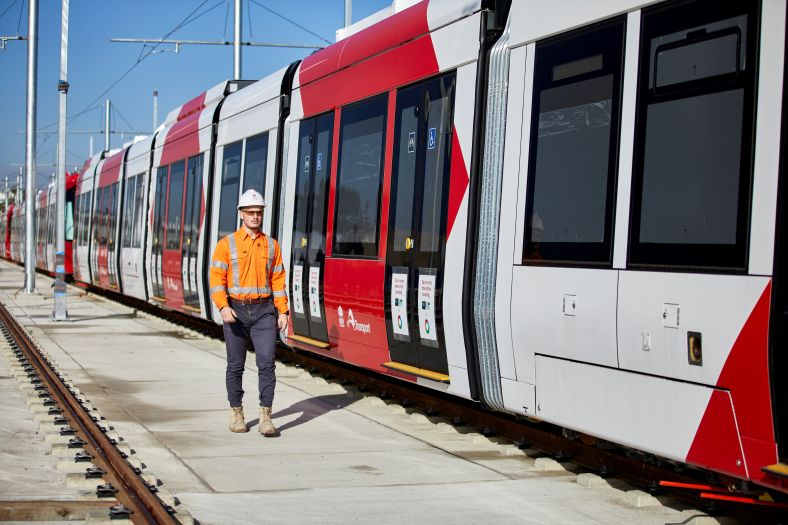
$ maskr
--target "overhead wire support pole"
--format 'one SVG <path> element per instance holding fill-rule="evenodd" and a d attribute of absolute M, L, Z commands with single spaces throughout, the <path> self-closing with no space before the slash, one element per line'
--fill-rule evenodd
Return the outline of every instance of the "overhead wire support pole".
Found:
<path fill-rule="evenodd" d="M 153 118 L 152 116 L 153 121 L 152 132 L 155 132 L 158 126 L 158 91 L 156 88 L 153 92 Z"/>
<path fill-rule="evenodd" d="M 68 59 L 68 28 L 69 0 L 62 0 L 61 47 L 60 79 L 58 83 L 59 101 L 59 116 L 57 170 L 56 187 L 57 191 L 56 206 L 56 228 L 57 236 L 55 255 L 54 309 L 52 316 L 54 321 L 64 321 L 68 320 L 66 305 L 67 299 L 67 289 L 65 279 L 65 231 L 66 221 L 65 210 L 66 190 L 65 186 L 66 138 L 66 122 L 67 96 L 69 85 L 67 81 Z"/>
<path fill-rule="evenodd" d="M 111 102 L 107 98 L 105 106 L 105 130 L 104 128 L 105 135 L 105 139 L 104 150 L 108 152 L 110 149 L 110 118 Z"/>
<path fill-rule="evenodd" d="M 35 239 L 36 231 L 34 222 L 36 159 L 36 104 L 38 44 L 38 0 L 29 0 L 28 40 L 26 120 L 27 124 L 26 145 L 26 162 L 25 223 L 25 277 L 24 292 L 28 294 L 35 294 L 35 272 L 36 262 Z"/>
<path fill-rule="evenodd" d="M 234 80 L 240 80 L 242 73 L 241 40 L 242 42 L 242 0 L 235 0 L 234 34 L 234 48 L 233 52 L 234 60 Z"/>

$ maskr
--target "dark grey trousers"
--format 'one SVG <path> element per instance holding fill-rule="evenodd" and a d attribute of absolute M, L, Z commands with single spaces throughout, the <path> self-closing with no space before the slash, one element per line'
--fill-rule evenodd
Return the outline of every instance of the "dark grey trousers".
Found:
<path fill-rule="evenodd" d="M 226 384 L 228 399 L 231 407 L 241 406 L 244 393 L 242 386 L 242 379 L 245 365 L 247 338 L 251 338 L 255 351 L 256 362 L 258 369 L 259 406 L 272 407 L 276 382 L 275 371 L 275 346 L 277 330 L 277 315 L 275 307 L 271 301 L 260 304 L 250 305 L 234 304 L 230 300 L 230 305 L 236 313 L 237 319 L 235 323 L 223 323 L 223 329 L 227 353 Z"/>

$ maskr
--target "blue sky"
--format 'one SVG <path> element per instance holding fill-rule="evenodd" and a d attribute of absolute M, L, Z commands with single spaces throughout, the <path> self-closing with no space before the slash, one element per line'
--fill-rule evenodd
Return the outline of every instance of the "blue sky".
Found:
<path fill-rule="evenodd" d="M 158 115 L 160 123 L 169 111 L 203 91 L 233 76 L 233 46 L 186 45 L 176 54 L 172 45 L 162 45 L 144 59 L 103 97 L 98 98 L 152 48 L 141 44 L 111 43 L 110 38 L 162 38 L 195 12 L 190 21 L 168 37 L 175 39 L 206 40 L 233 40 L 233 0 L 71 0 L 69 21 L 68 118 L 83 113 L 68 124 L 70 130 L 97 131 L 103 129 L 103 100 L 109 97 L 114 107 L 112 128 L 119 131 L 149 131 L 152 126 L 153 90 L 159 91 Z M 244 16 L 243 33 L 244 41 L 326 45 L 320 38 L 283 20 L 261 6 L 292 20 L 332 43 L 344 19 L 344 0 L 243 0 Z M 0 52 L 0 99 L 2 106 L 0 125 L 0 183 L 7 175 L 12 186 L 19 171 L 18 164 L 24 164 L 25 142 L 25 125 L 27 54 L 26 41 L 8 42 L 5 50 Z M 57 131 L 61 0 L 39 0 L 38 94 L 37 123 L 39 130 Z M 309 54 L 311 50 L 252 47 L 244 46 L 243 51 L 243 78 L 252 80 L 261 78 L 293 61 Z M 0 0 L 0 36 L 27 35 L 28 0 Z M 55 170 L 57 134 L 38 134 L 36 179 L 38 187 L 45 185 Z M 89 153 L 89 135 L 73 134 L 67 136 L 67 167 L 82 166 Z M 352 21 L 357 21 L 390 5 L 392 0 L 354 0 Z M 131 138 L 112 135 L 111 147 L 119 147 Z M 94 152 L 103 147 L 103 136 L 97 133 L 93 136 Z"/>

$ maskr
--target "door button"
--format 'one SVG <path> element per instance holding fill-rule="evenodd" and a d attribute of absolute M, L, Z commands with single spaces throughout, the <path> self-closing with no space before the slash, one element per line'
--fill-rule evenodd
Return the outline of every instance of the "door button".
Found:
<path fill-rule="evenodd" d="M 408 250 L 412 249 L 413 247 L 413 239 L 409 237 L 408 236 L 405 240 L 405 249 Z"/>

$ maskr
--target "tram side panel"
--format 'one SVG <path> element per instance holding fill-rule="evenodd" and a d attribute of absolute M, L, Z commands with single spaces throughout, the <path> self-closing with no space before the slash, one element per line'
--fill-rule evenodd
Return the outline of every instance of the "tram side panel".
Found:
<path fill-rule="evenodd" d="M 150 179 L 151 151 L 154 139 L 152 135 L 130 146 L 123 171 L 124 184 L 123 201 L 120 219 L 121 228 L 120 247 L 120 269 L 122 293 L 142 300 L 147 300 L 144 278 L 144 245 L 148 191 Z"/>
<path fill-rule="evenodd" d="M 282 83 L 286 67 L 229 96 L 222 105 L 217 128 L 216 154 L 214 164 L 214 181 L 211 200 L 212 204 L 208 248 L 206 255 L 209 261 L 217 241 L 240 227 L 237 206 L 240 195 L 248 189 L 255 189 L 263 195 L 267 204 L 264 214 L 262 230 L 270 235 L 273 214 L 277 212 L 277 203 L 273 202 L 276 150 Z M 210 304 L 213 320 L 221 323 L 221 318 L 208 293 L 206 299 Z"/>
<path fill-rule="evenodd" d="M 768 370 L 768 328 L 771 268 L 755 261 L 770 261 L 773 253 L 777 175 L 778 150 L 754 142 L 756 127 L 780 114 L 779 97 L 755 97 L 757 64 L 779 73 L 760 76 L 760 89 L 780 81 L 783 63 L 756 51 L 784 46 L 784 5 L 723 6 L 703 1 L 638 8 L 640 2 L 629 2 L 630 13 L 617 16 L 606 6 L 588 6 L 565 27 L 558 25 L 562 16 L 554 6 L 535 1 L 512 6 L 511 73 L 508 115 L 523 110 L 508 123 L 522 128 L 505 132 L 519 147 L 506 149 L 501 222 L 516 221 L 499 243 L 497 317 L 506 318 L 497 334 L 500 355 L 513 354 L 514 370 L 501 370 L 502 388 L 508 408 L 645 451 L 762 483 L 774 483 L 760 468 L 777 462 Z M 762 31 L 761 20 L 779 20 L 778 27 Z M 741 40 L 735 49 L 725 44 L 733 33 Z M 771 240 L 747 244 L 755 236 Z M 759 132 L 759 140 L 775 140 Z"/>

